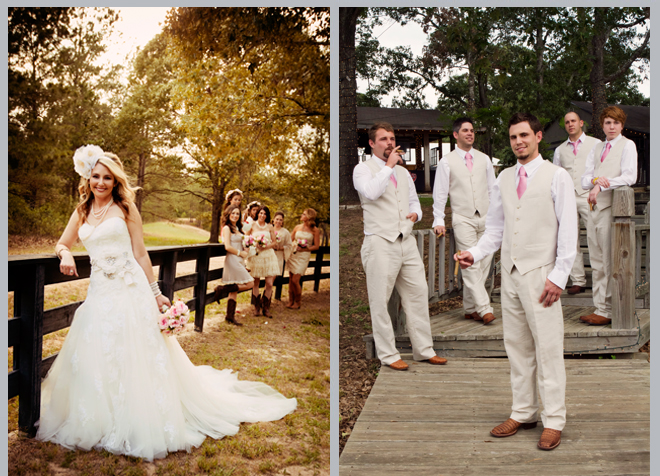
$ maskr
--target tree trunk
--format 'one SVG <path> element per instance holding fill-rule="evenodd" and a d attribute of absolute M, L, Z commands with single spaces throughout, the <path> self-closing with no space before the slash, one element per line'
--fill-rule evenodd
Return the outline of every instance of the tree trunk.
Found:
<path fill-rule="evenodd" d="M 142 213 L 142 207 L 144 199 L 144 178 L 145 174 L 147 157 L 145 152 L 141 152 L 139 155 L 138 171 L 137 184 L 139 188 L 136 194 L 136 205 L 138 212 Z"/>
<path fill-rule="evenodd" d="M 340 203 L 354 202 L 359 200 L 357 192 L 354 188 L 352 179 L 353 169 L 358 163 L 358 136 L 357 131 L 356 76 L 355 41 L 356 21 L 363 8 L 340 8 L 339 29 L 339 42 L 340 46 L 339 67 L 339 139 L 340 143 L 339 196 Z"/>
<path fill-rule="evenodd" d="M 544 63 L 543 59 L 545 47 L 545 40 L 543 36 L 544 30 L 543 32 L 542 16 L 545 12 L 540 11 L 536 13 L 536 42 L 535 46 L 536 54 L 536 75 L 538 91 L 537 92 L 537 101 L 539 108 L 543 102 L 544 69 Z"/>
<path fill-rule="evenodd" d="M 211 224 L 209 243 L 219 243 L 220 223 L 221 218 L 225 184 L 221 183 L 214 186 L 213 189 L 212 211 Z"/>
<path fill-rule="evenodd" d="M 472 54 L 468 51 L 466 58 L 466 63 L 468 67 L 468 114 L 474 113 L 475 108 L 475 76 L 473 71 L 472 58 Z"/>
<path fill-rule="evenodd" d="M 591 40 L 590 51 L 592 62 L 592 68 L 590 74 L 590 80 L 592 91 L 592 118 L 589 130 L 590 134 L 602 140 L 605 140 L 605 135 L 600 125 L 599 119 L 602 112 L 607 106 L 607 101 L 604 77 L 604 48 L 609 36 L 609 30 L 605 24 L 605 19 L 607 12 L 607 8 L 594 8 L 594 35 Z"/>

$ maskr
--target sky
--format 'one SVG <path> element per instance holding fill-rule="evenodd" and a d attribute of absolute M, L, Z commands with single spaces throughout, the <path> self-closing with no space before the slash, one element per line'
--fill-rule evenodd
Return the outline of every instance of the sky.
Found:
<path fill-rule="evenodd" d="M 377 37 L 380 43 L 383 47 L 392 48 L 398 46 L 409 46 L 415 55 L 421 55 L 423 46 L 426 44 L 426 35 L 419 25 L 411 23 L 403 26 L 392 20 L 387 20 L 382 23 L 384 24 L 374 29 L 374 37 Z M 433 108 L 437 102 L 438 94 L 429 86 L 424 91 L 426 102 Z M 640 92 L 650 98 L 650 78 L 642 83 L 639 87 Z M 368 84 L 367 81 L 358 79 L 357 84 L 359 92 L 366 92 Z M 394 93 L 384 97 L 381 105 L 391 105 L 392 98 L 398 94 Z"/>
<path fill-rule="evenodd" d="M 108 48 L 104 55 L 98 60 L 102 63 L 123 64 L 128 65 L 127 56 L 133 54 L 139 47 L 143 47 L 156 35 L 162 30 L 168 8 L 164 7 L 116 7 L 112 9 L 119 13 L 120 18 L 114 25 L 114 31 L 107 41 Z"/>

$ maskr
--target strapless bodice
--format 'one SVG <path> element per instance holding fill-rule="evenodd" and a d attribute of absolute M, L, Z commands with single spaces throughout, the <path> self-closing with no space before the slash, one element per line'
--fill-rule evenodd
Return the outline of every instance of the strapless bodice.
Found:
<path fill-rule="evenodd" d="M 123 278 L 129 284 L 133 281 L 134 275 L 139 268 L 133 254 L 131 239 L 126 223 L 122 217 L 110 217 L 95 227 L 86 223 L 81 226 L 78 232 L 80 238 L 89 254 L 93 272 L 102 272 L 106 278 L 111 279 L 118 277 Z"/>

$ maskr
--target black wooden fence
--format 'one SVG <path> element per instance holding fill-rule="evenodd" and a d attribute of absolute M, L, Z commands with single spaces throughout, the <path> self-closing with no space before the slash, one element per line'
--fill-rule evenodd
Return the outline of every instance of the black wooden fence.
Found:
<path fill-rule="evenodd" d="M 42 360 L 42 350 L 43 336 L 71 326 L 76 309 L 81 305 L 82 301 L 61 306 L 44 311 L 44 285 L 73 281 L 89 277 L 91 271 L 89 258 L 86 253 L 75 253 L 74 256 L 79 277 L 62 275 L 59 270 L 59 259 L 51 255 L 10 256 L 8 262 L 8 291 L 14 293 L 14 307 L 13 318 L 8 319 L 8 347 L 13 347 L 13 370 L 8 373 L 9 399 L 19 395 L 19 429 L 33 437 L 36 433 L 35 424 L 40 414 L 40 393 L 41 381 L 55 360 L 57 354 Z M 171 301 L 175 291 L 194 287 L 194 297 L 185 303 L 191 311 L 196 311 L 194 329 L 202 333 L 206 305 L 213 302 L 214 292 L 207 292 L 208 283 L 222 278 L 223 268 L 209 269 L 211 258 L 226 256 L 224 245 L 216 244 L 202 244 L 183 246 L 150 248 L 149 253 L 153 266 L 159 266 L 159 283 L 162 291 Z M 329 279 L 330 273 L 323 273 L 321 269 L 331 263 L 323 257 L 331 252 L 328 246 L 323 246 L 316 251 L 308 266 L 314 270 L 313 274 L 302 276 L 301 283 L 314 280 L 314 291 L 318 292 L 321 279 Z M 195 273 L 176 277 L 177 262 L 196 261 Z M 280 299 L 283 285 L 289 282 L 289 277 L 277 276 L 275 283 L 275 298 Z M 264 286 L 266 282 L 262 279 L 259 286 Z"/>

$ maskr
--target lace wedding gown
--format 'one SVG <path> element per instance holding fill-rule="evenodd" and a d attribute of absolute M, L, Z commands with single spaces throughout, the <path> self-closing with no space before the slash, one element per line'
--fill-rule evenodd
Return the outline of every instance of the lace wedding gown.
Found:
<path fill-rule="evenodd" d="M 260 382 L 239 381 L 231 370 L 217 370 L 209 366 L 193 366 L 175 337 L 162 336 L 157 323 L 158 309 L 145 274 L 133 256 L 130 237 L 125 221 L 120 216 L 107 219 L 95 228 L 85 223 L 78 232 L 91 258 L 92 270 L 87 298 L 77 311 L 62 349 L 42 384 L 41 411 L 37 439 L 54 442 L 71 449 L 104 449 L 116 454 L 125 454 L 150 460 L 164 457 L 170 452 L 201 445 L 207 435 L 217 439 L 238 433 L 240 422 L 277 421 L 297 408 L 296 398 L 288 399 L 270 387 Z"/>

